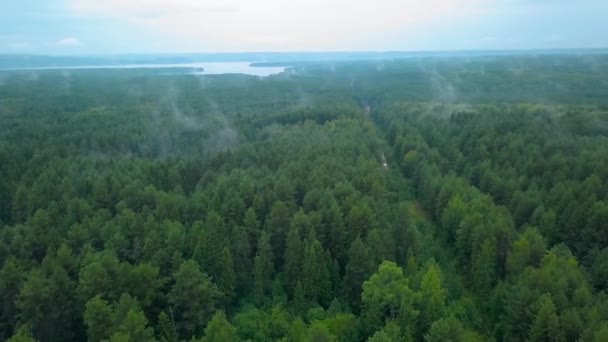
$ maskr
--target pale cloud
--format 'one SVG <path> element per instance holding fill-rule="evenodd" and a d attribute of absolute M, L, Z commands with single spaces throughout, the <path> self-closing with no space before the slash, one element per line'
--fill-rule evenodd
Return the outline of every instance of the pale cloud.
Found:
<path fill-rule="evenodd" d="M 166 14 L 185 13 L 218 12 L 229 12 L 238 10 L 238 2 L 234 1 L 208 0 L 197 1 L 193 0 L 117 0 L 107 0 L 103 1 L 91 0 L 71 0 L 72 8 L 80 12 L 96 14 L 115 14 L 139 15 L 153 12 L 157 12 Z"/>
<path fill-rule="evenodd" d="M 104 0 L 71 0 L 71 10 L 81 15 L 120 18 L 191 50 L 251 51 L 272 50 L 340 50 L 359 49 L 381 39 L 387 35 L 399 34 L 405 37 L 419 35 L 435 25 L 449 25 L 450 21 L 461 20 L 480 14 L 480 5 L 489 0 L 386 0 L 364 1 L 340 0 L 235 0 L 231 1 L 207 0 Z"/>
<path fill-rule="evenodd" d="M 61 46 L 69 47 L 78 46 L 82 44 L 79 39 L 72 37 L 66 37 L 54 43 L 54 45 Z"/>

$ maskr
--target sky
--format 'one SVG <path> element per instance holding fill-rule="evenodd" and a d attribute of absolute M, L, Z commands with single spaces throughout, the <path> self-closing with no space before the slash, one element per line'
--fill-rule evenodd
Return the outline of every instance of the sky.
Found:
<path fill-rule="evenodd" d="M 468 50 L 578 48 L 608 48 L 608 0 L 126 0 L 0 0 L 0 54 L 94 55 L 105 54 L 288 51 L 389 51 Z"/>

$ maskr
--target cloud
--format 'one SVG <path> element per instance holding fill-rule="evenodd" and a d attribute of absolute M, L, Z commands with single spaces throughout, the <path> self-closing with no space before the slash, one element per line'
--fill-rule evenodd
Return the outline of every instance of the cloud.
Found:
<path fill-rule="evenodd" d="M 82 45 L 82 44 L 79 39 L 72 37 L 66 37 L 62 39 L 59 39 L 61 40 L 55 42 L 54 45 L 58 46 L 69 47 L 77 46 Z"/>
<path fill-rule="evenodd" d="M 364 1 L 340 0 L 230 0 L 226 1 L 212 0 L 176 0 L 172 1 L 154 0 L 70 0 L 72 10 L 76 13 L 86 16 L 119 18 L 182 46 L 194 50 L 250 51 L 273 50 L 339 50 L 358 49 L 382 39 L 383 35 L 398 34 L 406 37 L 419 34 L 430 26 L 446 24 L 451 19 L 463 19 L 477 12 L 475 5 L 489 0 L 463 0 L 458 2 L 451 0 L 386 0 Z"/>
<path fill-rule="evenodd" d="M 93 21 L 111 23 L 103 26 L 108 32 L 102 36 L 112 39 L 100 38 L 101 34 L 78 33 L 89 42 L 100 41 L 112 46 L 118 41 L 126 42 L 127 50 L 137 48 L 176 52 L 258 51 L 418 50 L 543 48 L 549 46 L 587 47 L 605 46 L 608 41 L 608 27 L 602 14 L 608 12 L 608 0 L 583 0 L 584 4 L 570 0 L 322 0 L 75 0 L 61 0 L 67 3 L 68 15 L 89 22 Z M 569 27 L 569 31 L 559 40 L 552 36 L 556 27 Z M 88 48 L 97 44 L 88 43 Z"/>
<path fill-rule="evenodd" d="M 170 1 L 164 0 L 107 0 L 103 1 L 91 0 L 72 0 L 71 4 L 73 9 L 82 12 L 94 13 L 115 14 L 120 13 L 124 14 L 139 15 L 154 12 L 167 14 L 186 13 L 206 13 L 229 12 L 238 11 L 238 2 L 234 1 L 206 0 L 197 1 L 191 0 L 174 0 Z"/>

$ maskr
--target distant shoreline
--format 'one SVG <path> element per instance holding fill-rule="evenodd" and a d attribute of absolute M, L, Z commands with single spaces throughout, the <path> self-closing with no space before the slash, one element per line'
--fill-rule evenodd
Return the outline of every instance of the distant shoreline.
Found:
<path fill-rule="evenodd" d="M 19 68 L 0 68 L 0 72 L 22 72 L 81 71 L 98 71 L 102 70 L 115 72 L 118 71 L 143 71 L 153 73 L 159 72 L 163 73 L 178 74 L 201 76 L 209 75 L 239 74 L 263 77 L 284 72 L 288 68 L 285 66 L 274 66 L 252 65 L 255 63 L 245 62 L 204 62 L 200 63 L 176 64 L 120 64 L 98 65 L 78 65 L 56 66 L 25 67 Z"/>
<path fill-rule="evenodd" d="M 18 69 L 40 67 L 48 68 L 53 67 L 79 66 L 147 64 L 183 64 L 225 62 L 248 62 L 255 66 L 289 66 L 296 62 L 330 62 L 395 59 L 441 57 L 479 57 L 559 55 L 599 55 L 608 54 L 608 48 L 598 48 L 594 49 L 550 49 L 528 50 L 482 50 L 430 51 L 375 51 L 309 52 L 245 52 L 239 53 L 145 54 L 93 55 L 86 56 L 82 55 L 34 55 L 0 54 L 0 69 Z"/>

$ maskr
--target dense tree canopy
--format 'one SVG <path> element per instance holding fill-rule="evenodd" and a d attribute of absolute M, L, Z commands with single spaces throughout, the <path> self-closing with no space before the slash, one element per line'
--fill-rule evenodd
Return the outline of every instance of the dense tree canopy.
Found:
<path fill-rule="evenodd" d="M 608 59 L 604 56 L 565 56 L 497 57 L 305 64 L 296 64 L 290 72 L 263 78 L 240 75 L 196 76 L 138 70 L 0 71 L 0 340 L 21 341 L 486 341 L 604 341 L 608 336 L 608 102 Z"/>

